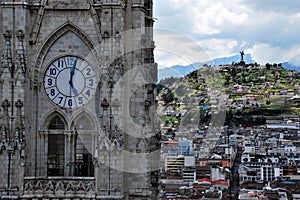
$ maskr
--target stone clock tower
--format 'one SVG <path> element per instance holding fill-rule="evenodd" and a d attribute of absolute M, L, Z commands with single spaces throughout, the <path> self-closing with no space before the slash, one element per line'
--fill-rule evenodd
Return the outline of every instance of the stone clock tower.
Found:
<path fill-rule="evenodd" d="M 157 72 L 153 54 L 154 45 L 153 36 L 152 0 L 0 0 L 0 92 L 0 136 L 0 198 L 16 199 L 158 199 L 158 185 L 159 133 L 155 115 L 155 87 Z"/>

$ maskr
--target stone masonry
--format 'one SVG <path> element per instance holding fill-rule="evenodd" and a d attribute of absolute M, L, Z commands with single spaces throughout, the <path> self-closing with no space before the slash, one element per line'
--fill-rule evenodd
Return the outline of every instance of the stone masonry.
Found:
<path fill-rule="evenodd" d="M 150 199 L 158 199 L 159 130 L 156 122 L 155 111 L 155 84 L 157 80 L 157 70 L 153 54 L 154 47 L 153 36 L 152 0 L 0 0 L 0 77 L 0 126 L 0 197 L 6 199 Z M 79 58 L 86 61 L 96 73 L 97 87 L 94 95 L 84 106 L 73 108 L 61 107 L 52 102 L 45 89 L 47 68 L 56 65 L 51 63 L 58 59 L 67 59 L 67 57 Z"/>

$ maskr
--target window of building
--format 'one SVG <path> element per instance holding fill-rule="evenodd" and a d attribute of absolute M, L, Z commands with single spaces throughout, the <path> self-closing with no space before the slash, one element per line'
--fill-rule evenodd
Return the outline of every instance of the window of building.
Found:
<path fill-rule="evenodd" d="M 48 176 L 63 176 L 64 174 L 64 135 L 60 134 L 49 134 L 48 137 Z"/>
<path fill-rule="evenodd" d="M 91 152 L 92 152 L 92 136 L 89 132 L 94 129 L 89 119 L 85 116 L 82 116 L 76 120 L 75 128 L 77 133 L 76 134 L 75 148 L 74 171 L 74 176 L 94 176 L 93 160 Z"/>
<path fill-rule="evenodd" d="M 64 130 L 65 128 L 64 122 L 62 120 L 59 116 L 55 116 L 51 121 L 48 127 L 48 129 L 57 130 Z"/>
<path fill-rule="evenodd" d="M 76 122 L 75 127 L 77 130 L 92 130 L 93 128 L 88 118 L 84 116 L 80 117 Z"/>
<path fill-rule="evenodd" d="M 94 176 L 94 172 L 92 155 L 91 154 L 88 149 L 91 145 L 92 139 L 91 135 L 86 135 L 82 136 L 77 136 L 76 140 L 75 159 L 74 172 L 74 176 Z"/>
<path fill-rule="evenodd" d="M 64 156 L 65 150 L 65 142 L 63 133 L 59 132 L 55 132 L 54 134 L 49 133 L 48 138 L 48 154 L 47 171 L 47 175 L 50 176 L 63 176 L 64 174 L 64 170 L 65 154 Z M 49 130 L 64 130 L 65 126 L 62 120 L 59 116 L 55 116 L 51 121 L 48 127 Z"/>
<path fill-rule="evenodd" d="M 61 117 L 57 115 L 53 117 L 48 126 L 49 133 L 48 136 L 47 173 L 48 176 L 71 176 L 90 177 L 94 176 L 93 159 L 91 152 L 92 152 L 92 137 L 91 131 L 94 129 L 87 117 L 83 116 L 78 119 L 71 134 L 65 135 L 65 124 Z M 65 149 L 70 148 L 72 149 Z"/>

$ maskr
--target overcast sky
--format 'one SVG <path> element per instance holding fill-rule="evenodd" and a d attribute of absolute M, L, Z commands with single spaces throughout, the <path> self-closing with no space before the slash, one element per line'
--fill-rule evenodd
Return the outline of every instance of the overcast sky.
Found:
<path fill-rule="evenodd" d="M 156 62 L 159 64 L 159 68 L 169 67 L 176 64 L 187 65 L 199 61 L 204 61 L 215 58 L 229 56 L 238 53 L 243 50 L 247 53 L 251 53 L 252 59 L 260 64 L 285 62 L 287 61 L 300 66 L 300 0 L 154 0 L 154 17 L 158 19 L 155 21 Z"/>

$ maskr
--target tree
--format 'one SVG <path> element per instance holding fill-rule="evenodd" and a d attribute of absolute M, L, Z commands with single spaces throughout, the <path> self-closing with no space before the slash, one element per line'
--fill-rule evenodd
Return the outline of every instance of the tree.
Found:
<path fill-rule="evenodd" d="M 230 82 L 231 76 L 227 74 L 225 76 L 225 81 L 226 79 L 225 85 L 229 86 L 227 85 L 229 85 L 229 80 Z"/>

